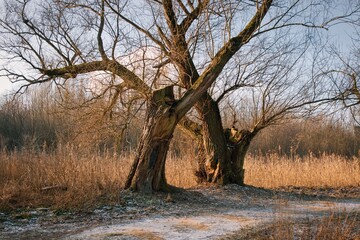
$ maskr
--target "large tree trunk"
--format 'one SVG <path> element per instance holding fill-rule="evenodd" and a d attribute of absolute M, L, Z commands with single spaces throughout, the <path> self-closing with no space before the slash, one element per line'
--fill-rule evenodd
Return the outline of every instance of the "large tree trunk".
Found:
<path fill-rule="evenodd" d="M 137 155 L 133 162 L 132 166 L 125 185 L 125 189 L 130 189 L 146 193 L 150 193 L 154 191 L 164 190 L 164 191 L 168 190 L 168 186 L 166 182 L 165 173 L 165 162 L 170 142 L 172 138 L 175 127 L 178 122 L 178 118 L 174 111 L 172 111 L 172 106 L 174 102 L 174 99 L 172 87 L 168 87 L 154 92 L 152 99 L 149 101 L 148 110 L 142 137 L 137 151 Z"/>
<path fill-rule="evenodd" d="M 243 167 L 245 157 L 251 142 L 257 131 L 249 132 L 251 131 L 243 130 L 239 131 L 235 128 L 229 129 L 223 129 L 221 118 L 218 107 L 218 105 L 209 95 L 205 95 L 196 106 L 203 120 L 202 141 L 198 141 L 200 154 L 197 155 L 198 169 L 196 173 L 199 182 L 209 182 L 224 185 L 232 183 L 244 185 L 244 175 L 245 171 Z"/>
<path fill-rule="evenodd" d="M 206 93 L 195 106 L 200 115 L 204 123 L 203 126 L 201 147 L 199 147 L 204 153 L 198 156 L 199 171 L 205 170 L 206 174 L 197 174 L 200 182 L 206 181 L 209 182 L 223 184 L 228 184 L 231 177 L 229 174 L 231 175 L 230 154 L 227 148 L 227 141 L 223 130 L 220 112 L 217 103 Z"/>
<path fill-rule="evenodd" d="M 240 185 L 244 185 L 245 170 L 244 167 L 244 161 L 251 142 L 255 135 L 255 132 L 251 132 L 246 130 L 239 131 L 233 128 L 230 131 L 230 136 L 228 139 L 228 149 L 231 153 L 231 168 L 232 172 L 230 182 Z"/>
<path fill-rule="evenodd" d="M 230 129 L 225 129 L 224 133 L 225 137 L 226 151 L 226 159 L 227 163 L 224 168 L 223 165 L 218 165 L 214 168 L 211 169 L 207 168 L 207 171 L 215 172 L 212 181 L 213 182 L 224 185 L 232 183 L 240 185 L 244 185 L 245 170 L 244 169 L 244 161 L 251 142 L 256 133 L 245 130 L 238 131 L 234 127 Z M 227 181 L 223 182 L 216 174 L 217 172 L 221 172 L 221 174 L 227 176 Z M 214 148 L 214 153 L 216 150 Z M 216 153 L 214 154 L 216 157 Z"/>

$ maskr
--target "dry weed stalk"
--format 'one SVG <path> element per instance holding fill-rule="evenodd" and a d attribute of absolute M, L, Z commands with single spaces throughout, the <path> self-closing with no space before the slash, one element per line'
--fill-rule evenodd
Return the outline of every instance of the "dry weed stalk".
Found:
<path fill-rule="evenodd" d="M 346 212 L 338 213 L 331 212 L 320 219 L 309 219 L 295 222 L 292 220 L 279 220 L 270 226 L 263 230 L 255 233 L 250 237 L 253 239 L 274 239 L 291 240 L 295 239 L 334 240 L 356 240 L 360 239 L 360 232 L 358 226 L 360 219 L 357 213 L 348 213 Z"/>

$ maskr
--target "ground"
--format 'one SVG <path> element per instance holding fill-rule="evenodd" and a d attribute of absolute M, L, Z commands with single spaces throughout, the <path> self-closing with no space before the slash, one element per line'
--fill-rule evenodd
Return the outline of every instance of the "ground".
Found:
<path fill-rule="evenodd" d="M 294 187 L 290 187 L 275 189 L 265 189 L 248 186 L 229 185 L 224 187 L 204 186 L 192 189 L 180 190 L 171 194 L 161 193 L 150 195 L 141 195 L 127 191 L 120 193 L 119 203 L 112 206 L 104 206 L 91 210 L 83 211 L 67 211 L 53 210 L 46 208 L 22 209 L 15 212 L 0 212 L 0 239 L 141 239 L 255 239 L 254 234 L 261 239 L 266 239 L 267 234 L 271 234 L 271 226 L 282 221 L 296 222 L 298 226 L 306 223 L 311 225 L 311 221 L 326 215 L 341 213 L 347 213 L 355 217 L 360 211 L 360 187 L 332 189 L 325 188 L 317 189 Z M 360 230 L 351 233 L 354 239 L 360 239 Z M 356 224 L 360 222 L 359 218 L 356 218 Z"/>

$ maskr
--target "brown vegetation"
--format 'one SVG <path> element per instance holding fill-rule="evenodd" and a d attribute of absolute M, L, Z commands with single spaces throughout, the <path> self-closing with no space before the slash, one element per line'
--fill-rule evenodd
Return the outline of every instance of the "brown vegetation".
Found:
<path fill-rule="evenodd" d="M 31 151 L 13 152 L 9 154 L 2 152 L 0 158 L 0 208 L 7 209 L 22 207 L 37 207 L 39 206 L 57 208 L 83 208 L 83 209 L 105 203 L 110 203 L 118 200 L 118 194 L 124 181 L 125 175 L 129 165 L 127 157 L 120 157 L 116 155 L 77 154 L 76 149 L 65 147 L 60 149 L 56 153 L 48 154 L 43 152 L 37 153 Z"/>
<path fill-rule="evenodd" d="M 280 220 L 262 229 L 251 230 L 245 234 L 243 230 L 237 234 L 226 237 L 222 239 L 242 239 L 265 240 L 273 239 L 290 240 L 296 239 L 333 240 L 356 240 L 360 239 L 360 231 L 358 227 L 360 220 L 360 216 L 356 213 L 329 213 L 328 215 L 323 217 L 320 219 L 309 219 L 295 222 L 292 220 Z"/>
<path fill-rule="evenodd" d="M 335 188 L 349 186 L 360 186 L 360 161 L 358 158 L 348 159 L 334 155 L 324 155 L 320 157 L 316 157 L 311 155 L 301 158 L 297 156 L 293 158 L 283 157 L 274 154 L 262 157 L 260 156 L 250 156 L 245 163 L 246 174 L 245 175 L 245 182 L 250 185 L 268 188 L 274 188 L 282 186 L 316 187 L 331 187 Z"/>
<path fill-rule="evenodd" d="M 0 154 L 0 209 L 8 209 L 34 207 L 69 208 L 83 209 L 90 208 L 103 204 L 110 204 L 119 201 L 119 191 L 123 186 L 132 156 L 126 155 L 122 156 L 108 152 L 95 154 L 79 152 L 74 148 L 68 147 L 62 147 L 52 154 L 43 152 L 25 151 L 8 153 L 3 150 Z M 356 158 L 349 160 L 342 157 L 330 155 L 319 158 L 312 157 L 291 159 L 273 155 L 266 157 L 248 157 L 245 162 L 246 176 L 245 180 L 247 184 L 260 187 L 273 188 L 281 186 L 331 187 L 360 186 L 360 160 Z M 170 157 L 166 167 L 166 176 L 169 183 L 176 186 L 186 188 L 196 186 L 196 179 L 194 175 L 196 164 L 194 156 L 189 155 L 182 158 Z"/>

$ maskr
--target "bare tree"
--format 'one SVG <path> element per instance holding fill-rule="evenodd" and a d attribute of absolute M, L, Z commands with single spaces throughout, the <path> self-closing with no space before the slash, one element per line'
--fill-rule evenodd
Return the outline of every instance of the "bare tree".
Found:
<path fill-rule="evenodd" d="M 182 126 L 192 136 L 198 140 L 200 153 L 198 157 L 199 166 L 196 174 L 200 181 L 243 184 L 244 178 L 244 158 L 252 140 L 263 128 L 275 124 L 280 124 L 290 118 L 299 116 L 302 108 L 316 105 L 337 99 L 336 95 L 331 95 L 328 88 L 318 82 L 316 78 L 318 67 L 308 62 L 312 44 L 321 49 L 322 42 L 317 38 L 318 30 L 328 29 L 338 22 L 348 21 L 357 16 L 359 8 L 356 4 L 340 15 L 333 14 L 330 10 L 332 6 L 327 3 L 318 3 L 294 1 L 285 7 L 279 3 L 275 4 L 275 8 L 281 6 L 290 12 L 299 14 L 281 14 L 273 18 L 255 34 L 255 38 L 240 51 L 228 64 L 224 74 L 219 77 L 213 92 L 200 100 L 196 106 L 200 116 L 204 123 L 201 127 L 188 119 L 184 119 Z M 240 106 L 248 110 L 251 121 L 239 131 L 233 127 L 224 125 L 220 115 L 221 103 L 226 98 L 231 99 L 227 101 L 234 113 L 244 113 L 244 109 L 239 109 Z M 224 27 L 224 34 L 213 33 L 209 27 L 205 40 L 210 59 L 217 42 L 228 36 L 229 28 Z M 229 9 L 230 5 L 222 5 L 215 10 L 220 15 L 226 15 L 226 26 L 233 24 L 227 19 L 235 19 L 236 11 L 225 11 Z M 319 19 L 314 16 L 321 11 L 326 11 L 329 15 L 324 18 Z M 242 117 L 234 114 L 233 123 L 241 122 Z M 262 33 L 268 33 L 265 37 Z M 307 23 L 303 22 L 306 17 Z M 314 57 L 321 53 L 317 52 Z"/>
<path fill-rule="evenodd" d="M 262 39 L 254 40 L 254 45 L 249 44 L 248 49 L 243 49 L 242 53 L 235 57 L 236 61 L 229 63 L 227 71 L 230 74 L 218 79 L 222 83 L 213 89 L 213 105 L 222 110 L 222 119 L 227 118 L 227 122 L 220 121 L 221 131 L 212 137 L 219 139 L 218 135 L 224 135 L 224 142 L 220 142 L 226 150 L 230 167 L 227 171 L 229 176 L 228 183 L 244 184 L 244 171 L 243 167 L 245 156 L 252 141 L 262 129 L 272 125 L 281 124 L 293 118 L 301 117 L 309 110 L 334 99 L 314 79 L 311 72 L 313 64 L 309 62 L 308 55 L 311 44 L 306 35 L 301 39 L 297 34 L 296 38 L 289 37 L 292 33 L 287 31 L 282 34 L 277 33 L 272 40 Z M 200 181 L 217 182 L 221 179 L 219 174 L 224 170 L 219 163 L 217 150 L 210 138 L 213 131 L 198 131 L 199 127 L 187 119 L 183 126 L 189 133 L 193 127 L 193 137 L 197 138 L 201 149 L 204 153 L 199 155 L 197 175 Z M 207 119 L 207 124 L 212 124 L 213 119 Z"/>
<path fill-rule="evenodd" d="M 142 137 L 130 172 L 125 187 L 144 192 L 168 189 L 164 171 L 167 152 L 175 127 L 194 105 L 204 124 L 201 129 L 206 151 L 212 148 L 213 156 L 209 165 L 216 165 L 210 181 L 225 184 L 233 182 L 243 184 L 242 157 L 238 157 L 239 153 L 247 152 L 228 147 L 229 143 L 237 149 L 247 149 L 249 140 L 255 132 L 224 132 L 218 103 L 207 89 L 226 74 L 225 70 L 241 51 L 249 42 L 273 31 L 298 26 L 312 28 L 325 28 L 340 17 L 330 17 L 317 22 L 312 19 L 311 11 L 315 9 L 324 10 L 325 4 L 315 4 L 311 1 L 279 1 L 273 4 L 273 0 L 251 1 L 213 1 L 149 0 L 130 2 L 103 0 L 53 0 L 44 2 L 40 0 L 10 1 L 3 0 L 3 13 L 0 22 L 1 41 L 0 48 L 10 63 L 2 69 L 2 74 L 24 84 L 20 91 L 32 85 L 51 81 L 59 85 L 71 79 L 81 79 L 90 81 L 96 75 L 107 76 L 108 85 L 99 96 L 112 91 L 109 110 L 125 89 L 134 89 L 147 101 L 147 112 Z M 282 114 L 263 111 L 267 118 L 261 117 L 257 129 L 261 128 Z M 240 80 L 228 84 L 220 99 L 244 85 Z M 199 126 L 185 117 L 182 124 L 189 130 L 197 130 Z M 276 85 L 276 74 L 269 81 Z M 266 99 L 271 88 L 262 95 Z M 348 13 L 349 17 L 355 10 L 350 9 Z M 259 80 L 249 82 L 254 86 Z M 261 42 L 256 41 L 254 47 Z"/>
<path fill-rule="evenodd" d="M 130 20 L 124 15 L 127 5 L 122 5 L 118 2 L 104 1 L 56 1 L 41 5 L 36 1 L 31 1 L 6 3 L 6 15 L 1 19 L 2 35 L 1 49 L 7 52 L 12 58 L 26 63 L 34 70 L 34 74 L 21 73 L 8 69 L 4 69 L 5 75 L 13 77 L 14 82 L 24 80 L 30 84 L 74 78 L 81 74 L 87 74 L 100 71 L 113 74 L 119 77 L 123 81 L 113 87 L 125 86 L 139 91 L 148 101 L 148 107 L 146 123 L 136 157 L 125 187 L 147 192 L 167 188 L 164 171 L 166 156 L 171 138 L 175 127 L 180 120 L 201 97 L 217 78 L 226 64 L 237 51 L 250 40 L 271 6 L 272 0 L 266 0 L 261 4 L 245 26 L 236 36 L 230 39 L 219 49 L 214 57 L 204 69 L 201 75 L 195 73 L 196 68 L 192 60 L 186 39 L 187 33 L 194 22 L 210 4 L 209 0 L 196 3 L 188 2 L 188 7 L 179 1 L 148 2 L 154 17 L 152 25 L 143 28 L 134 21 Z M 159 46 L 162 53 L 177 66 L 179 82 L 189 85 L 186 92 L 176 101 L 173 92 L 173 86 L 168 86 L 160 90 L 152 91 L 151 87 L 133 71 L 121 62 L 121 56 L 117 55 L 119 47 L 127 44 L 132 45 L 131 38 L 136 36 L 136 32 L 129 32 L 127 36 L 119 26 L 125 22 Z M 156 27 L 158 32 L 155 36 L 150 30 Z M 137 47 L 142 47 L 140 37 Z M 160 20 L 157 19 L 160 12 Z"/>
<path fill-rule="evenodd" d="M 323 70 L 319 72 L 317 77 L 320 79 L 324 79 L 330 87 L 329 88 L 333 95 L 337 97 L 337 103 L 341 102 L 340 106 L 338 105 L 334 108 L 338 110 L 341 109 L 350 112 L 354 120 L 359 126 L 360 122 L 359 103 L 360 105 L 360 86 L 359 79 L 360 73 L 359 68 L 360 48 L 358 43 L 360 39 L 360 16 L 357 15 L 357 18 L 353 19 L 347 19 L 341 22 L 342 26 L 349 31 L 348 32 L 347 41 L 352 43 L 351 47 L 344 49 L 334 44 L 327 47 L 326 62 L 323 66 Z M 360 6 L 358 2 L 356 6 Z"/>

